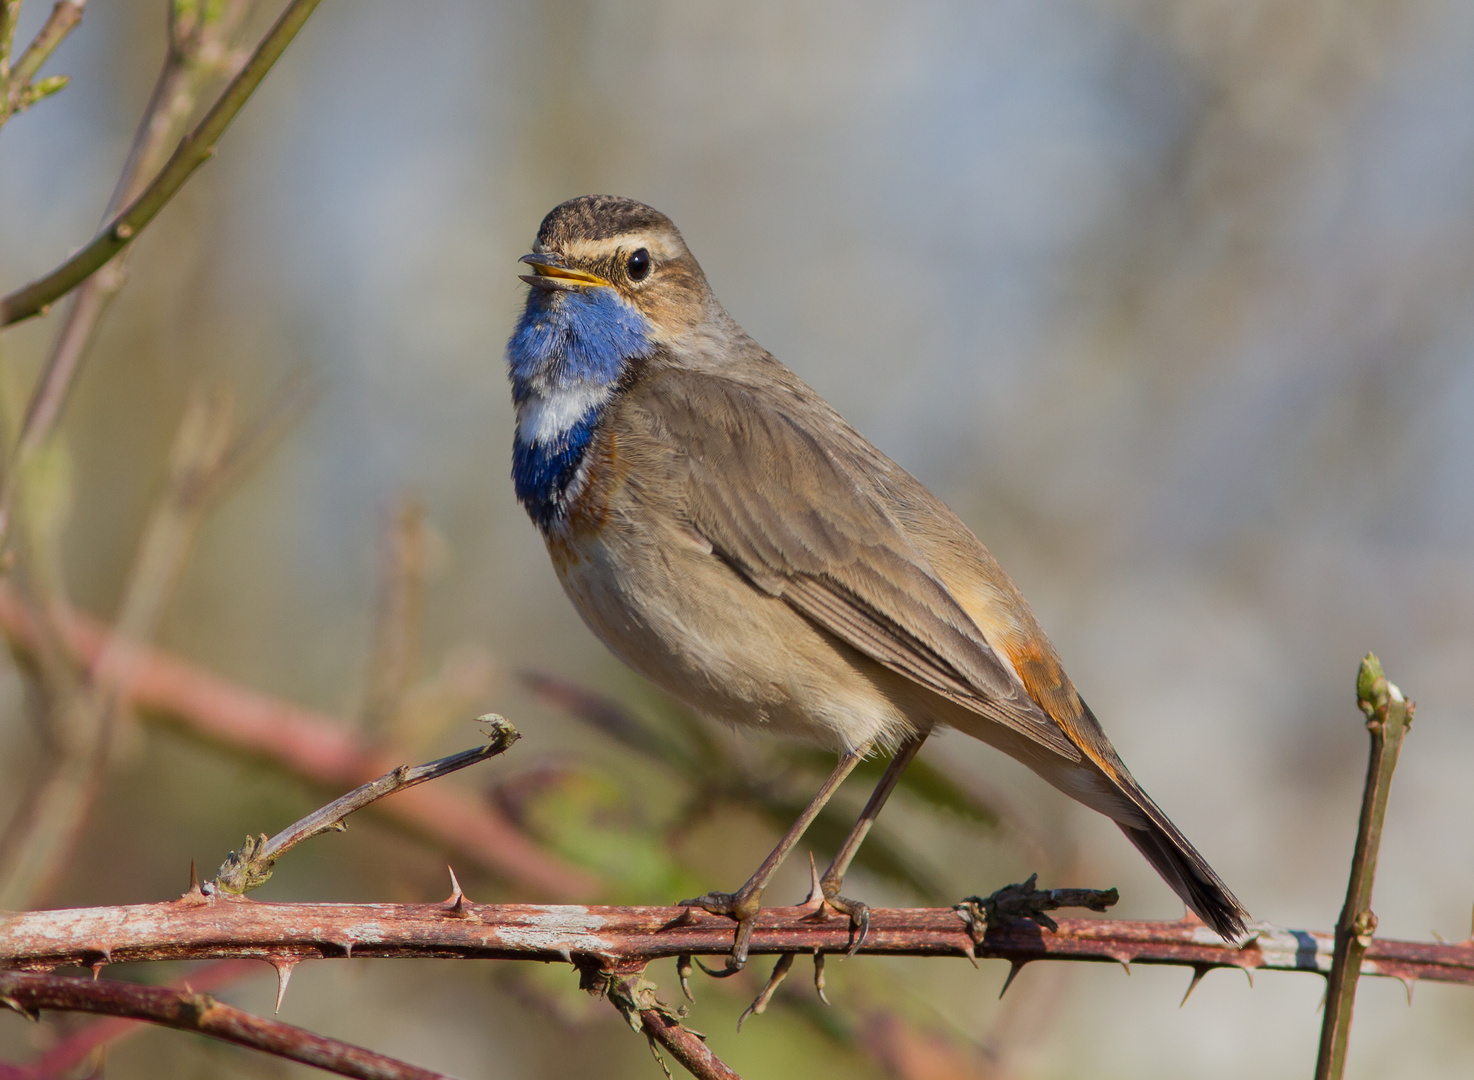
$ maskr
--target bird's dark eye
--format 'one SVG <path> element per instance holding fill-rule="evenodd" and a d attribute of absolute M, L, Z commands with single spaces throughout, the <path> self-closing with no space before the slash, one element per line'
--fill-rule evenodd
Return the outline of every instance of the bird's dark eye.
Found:
<path fill-rule="evenodd" d="M 651 267 L 651 261 L 648 249 L 640 248 L 630 255 L 627 262 L 627 274 L 631 281 L 639 282 L 649 275 Z"/>

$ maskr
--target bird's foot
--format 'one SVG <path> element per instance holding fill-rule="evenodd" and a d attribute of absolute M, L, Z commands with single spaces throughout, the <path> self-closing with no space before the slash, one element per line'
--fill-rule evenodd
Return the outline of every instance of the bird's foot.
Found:
<path fill-rule="evenodd" d="M 808 896 L 800 907 L 807 910 L 807 918 L 820 919 L 827 917 L 827 910 L 831 909 L 850 918 L 852 936 L 851 944 L 845 955 L 852 957 L 864 943 L 868 935 L 870 923 L 870 909 L 865 903 L 841 896 L 838 891 L 842 883 L 842 877 L 826 875 L 821 878 L 810 854 L 811 884 Z"/>
<path fill-rule="evenodd" d="M 734 919 L 737 923 L 733 949 L 727 958 L 724 970 L 714 972 L 702 965 L 704 970 L 716 977 L 725 977 L 743 969 L 747 960 L 750 941 L 761 906 L 762 889 L 749 889 L 745 888 L 735 893 L 710 892 L 700 897 L 681 901 L 680 907 L 698 907 L 712 914 L 723 915 Z"/>
<path fill-rule="evenodd" d="M 852 956 L 863 946 L 868 936 L 870 925 L 870 909 L 865 903 L 840 896 L 837 892 L 831 893 L 825 892 L 824 901 L 826 905 L 849 917 L 852 937 L 851 943 L 845 955 Z"/>

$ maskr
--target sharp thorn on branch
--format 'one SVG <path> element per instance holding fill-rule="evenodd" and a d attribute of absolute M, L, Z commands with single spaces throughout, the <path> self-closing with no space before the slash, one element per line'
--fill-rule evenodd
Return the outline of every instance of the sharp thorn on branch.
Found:
<path fill-rule="evenodd" d="M 1193 974 L 1188 987 L 1185 992 L 1179 1004 L 1179 1008 L 1183 1007 L 1190 996 L 1211 968 L 1211 965 L 1201 964 L 1193 965 Z"/>
<path fill-rule="evenodd" d="M 273 960 L 272 964 L 276 972 L 278 983 L 274 1011 L 279 1014 L 289 983 L 298 960 Z"/>
<path fill-rule="evenodd" d="M 1013 983 L 1016 977 L 1025 966 L 1028 961 L 1022 960 L 1012 960 L 1009 972 L 1000 990 L 999 996 L 999 1000 L 1001 1000 Z"/>
<path fill-rule="evenodd" d="M 800 910 L 806 910 L 809 917 L 821 920 L 827 918 L 822 882 L 812 851 L 809 853 L 810 873 L 810 885 L 808 894 L 799 906 Z"/>
<path fill-rule="evenodd" d="M 446 913 L 455 916 L 463 916 L 467 914 L 465 897 L 453 868 L 448 865 L 447 869 L 451 880 L 452 888 L 451 894 L 443 904 Z"/>
<path fill-rule="evenodd" d="M 101 971 L 107 964 L 111 963 L 111 954 L 109 948 L 104 948 L 99 950 L 94 950 L 96 958 L 90 961 L 87 966 L 91 969 L 93 980 L 98 981 Z"/>

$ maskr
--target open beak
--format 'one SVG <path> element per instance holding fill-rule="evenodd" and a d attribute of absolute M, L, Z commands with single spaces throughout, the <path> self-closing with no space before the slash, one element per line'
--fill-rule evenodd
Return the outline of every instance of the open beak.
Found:
<path fill-rule="evenodd" d="M 573 269 L 563 265 L 563 259 L 557 255 L 533 253 L 522 257 L 517 261 L 532 265 L 535 274 L 519 275 L 522 280 L 535 287 L 550 290 L 573 290 L 578 288 L 594 286 L 610 286 L 609 281 L 597 275 Z"/>

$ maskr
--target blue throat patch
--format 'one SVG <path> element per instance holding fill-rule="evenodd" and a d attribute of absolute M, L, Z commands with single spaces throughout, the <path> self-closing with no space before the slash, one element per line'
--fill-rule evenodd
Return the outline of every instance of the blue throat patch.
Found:
<path fill-rule="evenodd" d="M 552 291 L 533 288 L 506 350 L 514 403 L 520 408 L 534 397 L 554 403 L 560 395 L 615 385 L 632 361 L 650 355 L 649 325 L 645 317 L 610 287 Z M 518 498 L 539 528 L 546 531 L 558 522 L 566 511 L 566 495 L 593 438 L 606 401 L 592 406 L 560 432 L 524 437 L 520 425 L 513 449 L 512 475 Z"/>

